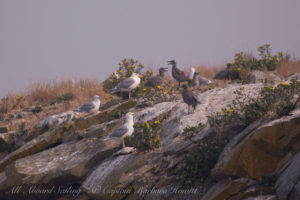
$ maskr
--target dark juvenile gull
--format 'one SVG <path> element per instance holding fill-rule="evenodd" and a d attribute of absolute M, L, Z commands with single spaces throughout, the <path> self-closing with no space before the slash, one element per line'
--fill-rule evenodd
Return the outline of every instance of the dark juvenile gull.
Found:
<path fill-rule="evenodd" d="M 202 76 L 197 72 L 195 72 L 193 78 L 193 85 L 200 87 L 199 86 L 209 85 L 212 84 L 212 81 Z"/>
<path fill-rule="evenodd" d="M 126 117 L 126 121 L 125 124 L 120 127 L 116 129 L 108 136 L 109 138 L 113 137 L 117 137 L 121 138 L 120 137 L 124 138 L 126 136 L 131 136 L 133 134 L 134 130 L 133 124 L 134 126 L 133 117 L 133 113 L 129 112 L 128 112 L 125 117 Z M 123 139 L 123 147 L 125 147 L 125 144 Z"/>
<path fill-rule="evenodd" d="M 232 69 L 232 65 L 231 63 L 227 63 L 227 65 L 226 69 L 220 71 L 220 72 L 215 75 L 214 79 L 221 80 L 234 80 L 241 79 L 239 72 L 235 71 L 232 72 L 231 69 Z"/>
<path fill-rule="evenodd" d="M 130 99 L 131 97 L 131 90 L 135 89 L 140 83 L 141 80 L 140 79 L 138 75 L 139 74 L 133 73 L 132 74 L 129 78 L 128 78 L 122 81 L 115 87 L 111 90 L 111 93 L 122 92 L 128 92 L 129 96 Z"/>
<path fill-rule="evenodd" d="M 93 113 L 98 111 L 100 106 L 101 101 L 100 100 L 98 95 L 96 95 L 93 97 L 93 101 L 86 103 L 78 107 L 75 111 L 76 112 L 80 112 Z"/>
<path fill-rule="evenodd" d="M 190 113 L 190 107 L 191 105 L 193 109 L 192 112 L 194 112 L 198 104 L 200 104 L 200 102 L 196 96 L 193 92 L 189 90 L 187 85 L 183 85 L 182 87 L 183 89 L 182 96 L 183 100 L 187 105 L 188 103 L 188 113 Z"/>
<path fill-rule="evenodd" d="M 168 61 L 168 64 L 171 65 L 172 65 L 172 75 L 174 79 L 178 81 L 180 87 L 180 83 L 185 81 L 189 81 L 189 77 L 186 76 L 184 72 L 176 67 L 176 61 L 174 60 Z"/>
<path fill-rule="evenodd" d="M 162 85 L 163 83 L 165 72 L 169 69 L 165 68 L 160 68 L 159 71 L 159 75 L 152 77 L 143 85 L 146 87 L 155 87 L 159 85 Z"/>
<path fill-rule="evenodd" d="M 226 69 L 222 70 L 215 75 L 214 79 L 221 80 L 229 80 L 230 78 L 230 71 L 232 64 L 228 63 Z"/>

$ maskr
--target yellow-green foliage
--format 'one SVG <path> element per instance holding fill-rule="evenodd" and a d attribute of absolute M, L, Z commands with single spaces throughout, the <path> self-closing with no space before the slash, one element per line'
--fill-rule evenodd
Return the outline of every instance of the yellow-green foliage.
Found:
<path fill-rule="evenodd" d="M 119 66 L 118 70 L 117 70 L 109 76 L 109 78 L 104 81 L 103 84 L 103 90 L 106 92 L 108 92 L 113 88 L 119 83 L 125 79 L 126 79 L 132 75 L 132 73 L 137 73 L 141 74 L 142 71 L 144 67 L 144 65 L 136 59 L 130 58 L 132 59 L 123 59 L 119 65 Z M 149 78 L 152 74 L 153 73 L 147 72 L 144 74 L 142 74 L 141 81 L 141 82 L 145 81 L 145 79 Z"/>
<path fill-rule="evenodd" d="M 247 72 L 253 70 L 259 70 L 263 71 L 266 70 L 271 71 L 276 70 L 279 64 L 289 60 L 289 55 L 288 55 L 284 52 L 278 52 L 277 54 L 273 55 L 272 56 L 271 51 L 270 44 L 264 44 L 266 45 L 259 46 L 257 49 L 259 53 L 259 57 L 258 58 L 253 56 L 248 55 L 243 52 L 238 52 L 240 53 L 235 54 L 235 57 L 231 71 L 234 72 L 243 72 L 243 71 Z"/>
<path fill-rule="evenodd" d="M 266 86 L 261 90 L 258 98 L 247 98 L 243 92 L 243 88 L 239 88 L 241 89 L 234 92 L 237 96 L 236 99 L 232 101 L 232 104 L 228 105 L 227 108 L 223 108 L 222 111 L 214 113 L 214 114 L 208 117 L 210 125 L 220 128 L 232 123 L 241 122 L 246 126 L 252 122 L 258 119 L 263 118 L 276 118 L 287 114 L 291 111 L 296 108 L 300 100 L 300 81 L 296 80 L 293 80 L 289 83 L 282 82 L 275 87 L 273 86 Z"/>
<path fill-rule="evenodd" d="M 160 121 L 154 121 L 153 123 L 149 123 L 146 121 L 141 124 L 136 124 L 134 125 L 135 133 L 133 136 L 128 136 L 124 137 L 124 139 L 126 146 L 132 146 L 136 148 L 140 151 L 142 151 L 157 148 L 160 146 L 160 127 L 161 129 Z"/>

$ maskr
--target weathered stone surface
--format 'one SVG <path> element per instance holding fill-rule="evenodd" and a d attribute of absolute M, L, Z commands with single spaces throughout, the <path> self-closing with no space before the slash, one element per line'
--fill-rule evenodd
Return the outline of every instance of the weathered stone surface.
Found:
<path fill-rule="evenodd" d="M 280 78 L 280 77 L 273 73 L 269 73 L 261 71 L 255 70 L 253 71 L 251 71 L 251 72 L 246 78 L 244 81 L 244 83 L 251 84 L 259 82 L 262 82 L 266 80 L 271 81 L 269 80 L 278 81 L 282 80 Z"/>
<path fill-rule="evenodd" d="M 289 196 L 289 200 L 300 199 L 300 181 L 298 181 L 298 182 L 294 187 L 292 191 Z"/>
<path fill-rule="evenodd" d="M 117 138 L 112 138 L 104 141 L 97 138 L 90 138 L 59 145 L 50 149 L 15 161 L 10 167 L 6 168 L 6 179 L 0 186 L 1 191 L 6 191 L 16 185 L 36 186 L 42 185 L 50 187 L 54 185 L 63 186 L 71 184 L 80 183 L 91 169 L 116 151 L 122 147 L 121 139 Z"/>
<path fill-rule="evenodd" d="M 289 81 L 293 80 L 291 79 L 300 80 L 300 74 L 298 73 L 293 75 L 292 75 L 287 78 L 288 82 Z"/>
<path fill-rule="evenodd" d="M 113 118 L 112 116 L 115 110 L 122 110 L 129 109 L 135 106 L 136 105 L 136 101 L 127 101 L 117 106 L 113 106 L 113 108 L 109 108 L 109 109 L 94 115 L 89 115 L 85 117 L 74 120 L 73 124 L 70 131 L 69 130 L 69 134 L 72 134 L 77 131 L 83 130 L 89 128 L 93 125 L 96 125 L 104 123 L 112 120 Z"/>
<path fill-rule="evenodd" d="M 254 181 L 245 178 L 241 178 L 239 179 L 233 180 L 225 179 L 219 182 L 210 189 L 205 195 L 202 199 L 203 200 L 223 200 L 235 195 L 244 190 L 248 187 L 254 184 Z"/>
<path fill-rule="evenodd" d="M 81 189 L 88 194 L 91 198 L 98 199 L 122 199 L 143 186 L 149 186 L 154 181 L 153 172 L 159 167 L 160 163 L 158 160 L 161 154 L 152 152 L 152 153 L 124 155 L 112 158 L 100 164 L 87 178 L 82 184 Z M 141 198 L 138 193 L 136 196 L 137 199 Z"/>
<path fill-rule="evenodd" d="M 45 133 L 25 144 L 18 149 L 9 154 L 4 158 L 0 161 L 0 171 L 4 170 L 5 167 L 13 162 L 18 159 L 37 153 L 44 150 L 45 149 L 60 142 L 61 140 L 61 135 L 67 128 L 68 130 L 68 123 L 66 126 L 58 127 L 55 129 L 51 131 L 49 131 Z"/>
<path fill-rule="evenodd" d="M 7 133 L 8 131 L 8 127 L 6 126 L 0 126 L 0 133 Z"/>
<path fill-rule="evenodd" d="M 235 145 L 229 144 L 232 146 L 224 151 L 220 157 L 212 172 L 213 177 L 217 179 L 221 179 L 225 177 L 250 177 L 254 179 L 258 179 L 263 175 L 268 176 L 275 173 L 279 163 L 282 164 L 281 160 L 290 152 L 295 152 L 298 148 L 299 137 L 300 133 L 300 109 L 298 109 L 289 116 L 285 116 L 260 127 L 248 134 L 245 138 Z"/>
<path fill-rule="evenodd" d="M 299 186 L 300 174 L 300 152 L 298 152 L 294 157 L 287 162 L 285 166 L 281 169 L 279 178 L 278 178 L 276 183 L 275 186 L 278 197 L 280 200 L 287 199 L 289 195 L 293 189 L 298 183 Z M 299 193 L 297 195 L 297 186 L 295 189 L 294 196 L 298 196 L 298 200 L 300 198 Z"/>
<path fill-rule="evenodd" d="M 243 200 L 277 200 L 277 199 L 276 195 L 259 195 L 255 197 L 250 197 Z"/>
<path fill-rule="evenodd" d="M 9 132 L 0 134 L 0 138 L 2 138 L 7 144 L 11 145 L 15 143 L 16 132 L 15 131 L 11 131 Z"/>

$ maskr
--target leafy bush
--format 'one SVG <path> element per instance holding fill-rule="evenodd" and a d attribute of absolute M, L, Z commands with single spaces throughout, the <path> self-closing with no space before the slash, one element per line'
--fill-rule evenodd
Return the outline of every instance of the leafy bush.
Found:
<path fill-rule="evenodd" d="M 142 151 L 157 148 L 160 146 L 160 127 L 161 129 L 160 121 L 154 121 L 154 122 L 150 124 L 146 121 L 141 124 L 135 124 L 134 126 L 135 130 L 135 134 L 132 136 L 128 136 L 124 137 L 124 139 L 126 146 L 131 146 L 137 148 L 137 150 Z"/>
<path fill-rule="evenodd" d="M 189 138 L 194 137 L 196 135 L 197 135 L 198 132 L 204 128 L 204 124 L 200 123 L 196 126 L 192 127 L 186 127 L 183 132 L 183 135 Z"/>
<path fill-rule="evenodd" d="M 271 175 L 269 176 L 264 176 L 260 177 L 259 181 L 258 179 L 258 184 L 264 186 L 274 186 L 274 184 L 275 184 L 277 180 L 277 176 L 275 175 Z"/>
<path fill-rule="evenodd" d="M 210 116 L 208 118 L 210 125 L 221 128 L 229 124 L 238 122 L 242 122 L 246 126 L 258 119 L 263 118 L 275 118 L 280 117 L 287 114 L 291 111 L 296 108 L 297 104 L 300 100 L 300 82 L 296 80 L 293 80 L 289 83 L 282 82 L 275 87 L 270 85 L 270 87 L 266 86 L 261 90 L 259 96 L 256 98 L 250 98 L 243 94 L 243 88 L 241 88 L 235 92 L 236 96 L 236 99 L 232 101 L 232 104 L 228 105 L 227 108 L 223 108 L 221 112 L 217 112 Z"/>
<path fill-rule="evenodd" d="M 75 95 L 71 92 L 67 93 L 66 93 L 57 98 L 57 102 L 59 103 L 65 101 L 70 101 L 74 99 L 75 97 Z"/>
<path fill-rule="evenodd" d="M 183 165 L 179 168 L 177 172 L 178 180 L 179 185 L 188 185 L 186 186 L 192 185 L 198 180 L 204 179 L 210 176 L 210 172 L 211 170 L 214 166 L 217 161 L 222 149 L 223 149 L 222 146 L 218 146 L 215 142 L 204 141 L 200 141 L 197 147 L 197 148 L 190 152 L 184 157 L 183 161 Z"/>
<path fill-rule="evenodd" d="M 109 76 L 110 77 L 103 82 L 103 90 L 106 92 L 108 92 L 113 88 L 119 83 L 125 79 L 131 76 L 133 72 L 136 73 L 141 73 L 141 72 L 144 67 L 144 66 L 142 63 L 135 59 L 131 58 L 132 59 L 123 59 L 119 65 L 119 69 L 117 70 Z M 145 77 L 145 75 L 142 79 L 143 82 Z M 152 75 L 149 71 L 149 75 L 151 76 Z"/>
<path fill-rule="evenodd" d="M 232 66 L 231 71 L 234 72 L 246 73 L 253 70 L 258 70 L 262 71 L 266 70 L 271 71 L 276 70 L 279 64 L 283 62 L 288 61 L 290 57 L 284 52 L 278 52 L 277 55 L 271 55 L 271 51 L 270 44 L 264 44 L 266 45 L 259 46 L 257 49 L 259 53 L 259 57 L 257 58 L 253 56 L 245 54 L 244 52 L 240 52 L 235 55 L 235 58 Z"/>
<path fill-rule="evenodd" d="M 43 108 L 39 106 L 37 106 L 30 111 L 33 112 L 35 114 L 36 114 L 43 111 Z"/>
<path fill-rule="evenodd" d="M 115 110 L 112 115 L 112 118 L 115 119 L 119 119 L 127 113 L 129 111 L 126 109 L 124 110 Z"/>

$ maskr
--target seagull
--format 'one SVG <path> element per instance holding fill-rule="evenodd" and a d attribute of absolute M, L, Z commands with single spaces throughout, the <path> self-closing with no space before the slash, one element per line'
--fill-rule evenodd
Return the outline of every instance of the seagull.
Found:
<path fill-rule="evenodd" d="M 180 87 L 180 82 L 189 81 L 189 79 L 182 70 L 178 69 L 176 66 L 176 61 L 174 60 L 168 61 L 168 64 L 171 65 L 172 65 L 172 75 L 174 79 L 178 81 Z"/>
<path fill-rule="evenodd" d="M 193 92 L 189 90 L 187 85 L 183 85 L 182 88 L 184 89 L 182 93 L 182 97 L 185 103 L 188 104 L 188 115 L 190 112 L 190 106 L 194 107 L 192 112 L 194 112 L 197 106 L 197 105 L 201 103 Z"/>
<path fill-rule="evenodd" d="M 98 111 L 100 106 L 101 101 L 100 100 L 98 95 L 96 95 L 93 97 L 93 101 L 83 104 L 76 109 L 75 112 L 79 112 L 94 113 Z"/>
<path fill-rule="evenodd" d="M 135 89 L 140 83 L 141 79 L 139 77 L 137 73 L 132 73 L 132 75 L 128 78 L 122 81 L 115 87 L 111 90 L 111 93 L 122 92 L 128 92 L 129 96 L 129 100 L 131 97 L 131 90 Z"/>
<path fill-rule="evenodd" d="M 126 136 L 131 136 L 133 134 L 134 130 L 133 124 L 134 126 L 133 118 L 133 114 L 132 112 L 128 112 L 125 117 L 126 119 L 126 120 L 125 124 L 120 127 L 116 129 L 108 136 L 109 138 L 116 137 L 120 137 L 124 138 Z M 125 147 L 125 144 L 123 139 L 123 147 Z"/>
<path fill-rule="evenodd" d="M 212 81 L 206 78 L 201 76 L 198 72 L 195 72 L 193 78 L 193 84 L 197 86 L 208 85 L 212 84 Z"/>
<path fill-rule="evenodd" d="M 230 79 L 230 70 L 232 65 L 231 63 L 227 63 L 227 65 L 226 69 L 222 70 L 215 75 L 214 79 L 221 80 L 225 80 L 223 81 L 228 80 Z"/>
<path fill-rule="evenodd" d="M 146 87 L 156 87 L 158 85 L 162 85 L 164 79 L 164 75 L 167 70 L 168 72 L 168 68 L 160 68 L 159 71 L 159 75 L 153 77 L 148 80 L 144 85 Z"/>
<path fill-rule="evenodd" d="M 191 67 L 190 76 L 189 74 L 189 78 L 191 81 L 194 77 L 195 72 L 195 68 L 193 67 Z"/>

